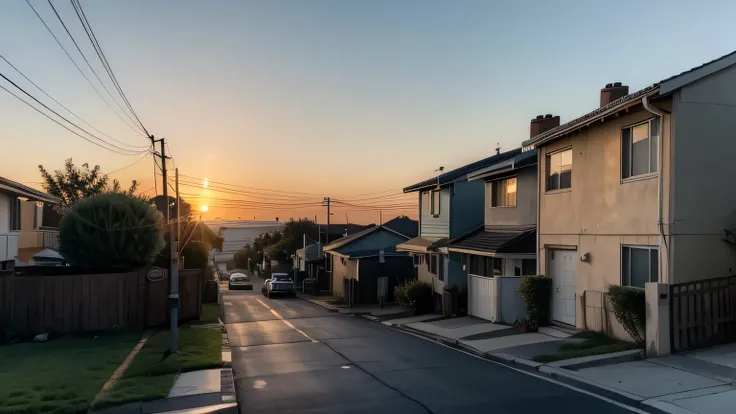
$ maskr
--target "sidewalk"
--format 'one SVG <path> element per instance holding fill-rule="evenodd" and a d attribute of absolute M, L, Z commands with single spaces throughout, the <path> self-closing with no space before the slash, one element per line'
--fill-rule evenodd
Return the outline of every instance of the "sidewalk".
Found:
<path fill-rule="evenodd" d="M 350 308 L 343 305 L 336 305 L 329 302 L 329 300 L 319 296 L 314 296 L 302 293 L 297 293 L 298 297 L 330 310 L 330 311 L 348 315 L 361 315 L 376 321 L 381 321 L 409 317 L 413 316 L 414 312 L 413 309 L 407 308 L 394 304 L 387 304 L 382 308 L 378 305 L 362 305 Z"/>
<path fill-rule="evenodd" d="M 723 414 L 736 412 L 736 343 L 679 355 L 669 355 L 664 357 L 643 359 L 643 350 L 632 350 L 542 363 L 534 361 L 534 356 L 557 353 L 561 345 L 583 340 L 572 336 L 573 331 L 552 327 L 539 328 L 539 332 L 521 334 L 506 327 L 470 317 L 434 321 L 414 321 L 409 319 L 385 321 L 386 325 L 434 340 L 481 357 L 520 369 L 541 373 L 586 389 L 597 389 L 599 393 L 630 403 L 641 404 L 674 414 Z"/>

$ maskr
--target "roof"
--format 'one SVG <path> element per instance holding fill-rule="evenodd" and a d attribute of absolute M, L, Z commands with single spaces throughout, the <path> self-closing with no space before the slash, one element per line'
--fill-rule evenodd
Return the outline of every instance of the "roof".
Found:
<path fill-rule="evenodd" d="M 448 244 L 449 251 L 475 251 L 485 253 L 503 253 L 534 254 L 536 243 L 536 227 L 524 226 L 499 226 L 497 227 L 489 227 L 481 229 L 465 237 L 456 240 Z"/>
<path fill-rule="evenodd" d="M 43 192 L 24 185 L 6 178 L 0 176 L 0 191 L 6 191 L 19 196 L 26 197 L 32 200 L 45 202 L 53 204 L 59 204 L 60 200 L 57 198 Z"/>
<path fill-rule="evenodd" d="M 371 249 L 352 252 L 342 255 L 350 259 L 356 259 L 374 257 L 380 256 L 380 250 L 383 250 L 385 257 L 396 256 L 408 256 L 408 253 L 399 251 L 396 250 L 398 249 L 394 246 L 377 249 Z"/>
<path fill-rule="evenodd" d="M 418 230 L 419 225 L 417 220 L 413 220 L 405 216 L 399 216 L 386 222 L 382 226 L 402 235 L 406 236 L 408 238 L 416 237 L 418 235 L 419 229 Z"/>
<path fill-rule="evenodd" d="M 416 237 L 399 244 L 396 247 L 400 250 L 404 251 L 419 252 L 425 252 L 429 251 L 431 247 L 434 242 L 434 240 L 427 239 L 422 237 Z"/>
<path fill-rule="evenodd" d="M 608 104 L 571 121 L 542 133 L 523 142 L 522 146 L 538 145 L 562 136 L 577 129 L 634 104 L 638 104 L 637 100 L 646 96 L 664 95 L 695 81 L 703 77 L 730 66 L 736 63 L 736 51 L 730 53 L 678 74 L 662 80 L 638 91 L 615 100 Z"/>
<path fill-rule="evenodd" d="M 374 226 L 362 231 L 339 239 L 325 246 L 323 250 L 326 251 L 330 251 L 336 249 L 364 236 L 374 232 L 383 227 L 379 226 Z"/>
<path fill-rule="evenodd" d="M 509 160 L 499 163 L 490 166 L 473 172 L 468 174 L 468 180 L 472 180 L 484 178 L 494 175 L 514 171 L 537 164 L 537 153 L 534 151 L 526 151 Z"/>
<path fill-rule="evenodd" d="M 406 193 L 416 191 L 429 187 L 438 186 L 442 186 L 453 182 L 469 173 L 512 158 L 521 153 L 521 149 L 520 148 L 491 156 L 456 169 L 448 172 L 404 188 L 402 192 Z"/>

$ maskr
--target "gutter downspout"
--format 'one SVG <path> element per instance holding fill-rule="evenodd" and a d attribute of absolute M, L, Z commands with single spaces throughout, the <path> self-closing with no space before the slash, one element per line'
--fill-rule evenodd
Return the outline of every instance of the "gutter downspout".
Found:
<path fill-rule="evenodd" d="M 657 182 L 658 184 L 657 215 L 658 213 L 657 224 L 665 249 L 667 261 L 667 270 L 668 282 L 671 283 L 670 272 L 670 252 L 666 237 L 664 233 L 663 222 L 663 181 L 664 177 L 663 158 L 663 148 L 664 140 L 663 135 L 664 113 L 660 110 L 649 103 L 647 95 L 642 98 L 642 104 L 645 110 L 658 117 L 658 131 L 659 135 L 658 144 L 658 168 L 659 170 Z M 662 267 L 662 259 L 660 254 L 660 274 Z M 661 279 L 659 282 L 663 282 Z"/>

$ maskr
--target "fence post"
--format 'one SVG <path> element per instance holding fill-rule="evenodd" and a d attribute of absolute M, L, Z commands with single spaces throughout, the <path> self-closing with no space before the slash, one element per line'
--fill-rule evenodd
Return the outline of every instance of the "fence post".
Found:
<path fill-rule="evenodd" d="M 670 295 L 670 285 L 661 283 L 645 283 L 645 289 L 646 311 L 646 328 L 645 332 L 646 350 L 646 357 L 662 356 L 671 353 L 671 336 L 670 313 L 671 300 Z"/>

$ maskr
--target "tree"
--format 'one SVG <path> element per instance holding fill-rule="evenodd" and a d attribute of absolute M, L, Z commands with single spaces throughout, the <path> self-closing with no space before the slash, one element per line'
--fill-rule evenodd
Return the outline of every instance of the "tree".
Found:
<path fill-rule="evenodd" d="M 163 216 L 146 200 L 128 194 L 116 193 L 104 193 L 82 199 L 70 208 L 61 220 L 59 237 L 61 254 L 72 265 L 84 267 L 130 270 L 151 264 L 164 245 L 163 234 Z"/>
<path fill-rule="evenodd" d="M 124 194 L 133 196 L 138 186 L 137 180 L 133 180 L 128 190 L 123 190 L 118 180 L 114 179 L 110 186 L 108 176 L 100 172 L 100 165 L 95 165 L 91 170 L 88 163 L 82 164 L 81 168 L 75 166 L 71 157 L 65 160 L 64 170 L 55 170 L 52 175 L 41 164 L 38 167 L 43 179 L 42 186 L 47 193 L 61 199 L 59 210 L 64 211 L 83 199 L 89 197 L 107 192 Z"/>
<path fill-rule="evenodd" d="M 168 196 L 168 204 L 163 195 L 158 195 L 150 199 L 151 201 L 161 213 L 165 213 L 166 203 L 169 207 L 169 216 L 173 221 L 177 216 L 176 205 L 176 197 Z M 179 201 L 181 212 L 181 216 L 183 221 L 188 221 L 191 216 L 191 205 L 182 198 L 180 196 Z"/>

